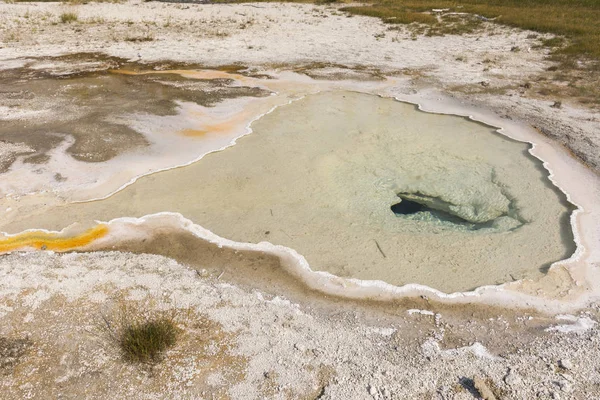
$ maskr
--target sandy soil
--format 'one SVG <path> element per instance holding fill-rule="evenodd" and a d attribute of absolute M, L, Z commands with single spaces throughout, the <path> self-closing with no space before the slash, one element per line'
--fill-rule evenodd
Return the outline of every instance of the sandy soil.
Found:
<path fill-rule="evenodd" d="M 265 398 L 288 399 L 470 399 L 478 396 L 474 384 L 502 399 L 584 399 L 596 396 L 600 375 L 595 364 L 600 334 L 594 321 L 599 311 L 595 305 L 578 315 L 553 318 L 527 313 L 516 314 L 507 310 L 492 314 L 467 307 L 459 312 L 436 312 L 398 307 L 385 313 L 362 307 L 309 307 L 291 303 L 280 296 L 232 286 L 215 275 L 198 272 L 164 257 L 115 252 L 89 254 L 15 254 L 3 258 L 0 273 L 0 332 L 17 350 L 11 360 L 0 353 L 0 385 L 4 398 L 223 398 L 244 399 Z M 108 317 L 123 303 L 147 312 L 163 309 L 176 309 L 178 322 L 184 332 L 178 344 L 155 367 L 140 367 L 123 362 L 116 347 L 100 330 L 103 315 Z M 26 340 L 19 348 L 15 340 Z"/>
<path fill-rule="evenodd" d="M 0 261 L 0 383 L 4 398 L 241 398 L 377 399 L 562 398 L 584 399 L 600 397 L 600 376 L 596 367 L 600 331 L 597 327 L 598 307 L 592 303 L 574 316 L 560 316 L 469 306 L 442 310 L 409 310 L 404 304 L 377 309 L 363 304 L 328 301 L 291 303 L 283 294 L 228 282 L 226 276 L 191 268 L 164 257 L 120 252 L 57 255 L 49 252 L 4 255 Z M 360 17 L 349 18 L 332 7 L 287 4 L 203 5 L 128 2 L 123 4 L 64 5 L 56 3 L 0 4 L 0 69 L 16 68 L 35 58 L 85 52 L 99 52 L 140 62 L 167 60 L 215 67 L 236 63 L 255 68 L 304 71 L 314 77 L 357 78 L 379 74 L 393 75 L 403 82 L 399 89 L 405 96 L 448 94 L 470 106 L 488 108 L 500 116 L 529 123 L 570 150 L 597 173 L 600 169 L 600 124 L 596 112 L 563 98 L 561 109 L 551 107 L 557 99 L 538 94 L 538 80 L 551 64 L 545 60 L 547 50 L 535 47 L 540 35 L 486 24 L 483 32 L 467 36 L 415 37 L 409 30 L 391 30 L 376 20 Z M 183 338 L 158 367 L 137 367 L 123 362 L 114 346 L 97 332 L 97 321 L 123 302 L 148 310 L 164 308 L 179 309 Z M 2 164 L 32 151 L 28 146 L 6 145 L 0 154 Z M 1 120 L 14 120 L 24 110 L 0 108 Z M 61 24 L 59 16 L 65 12 L 78 13 L 77 22 Z"/>

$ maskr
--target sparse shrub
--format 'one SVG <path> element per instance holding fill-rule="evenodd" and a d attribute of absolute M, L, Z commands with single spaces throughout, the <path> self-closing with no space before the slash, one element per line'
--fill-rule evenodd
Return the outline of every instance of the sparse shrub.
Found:
<path fill-rule="evenodd" d="M 165 318 L 160 318 L 141 322 L 135 322 L 124 328 L 119 338 L 119 344 L 122 352 L 127 360 L 135 362 L 143 362 L 156 361 L 162 352 L 176 343 L 177 329 L 172 320 Z"/>
<path fill-rule="evenodd" d="M 60 21 L 63 23 L 70 23 L 74 22 L 78 20 L 78 16 L 76 13 L 70 12 L 65 12 L 60 15 Z"/>
<path fill-rule="evenodd" d="M 117 345 L 125 361 L 136 363 L 154 363 L 159 362 L 164 351 L 176 344 L 179 330 L 173 316 L 165 314 L 151 315 L 122 307 L 119 315 L 115 318 L 103 316 L 102 330 L 106 333 L 112 345 Z"/>

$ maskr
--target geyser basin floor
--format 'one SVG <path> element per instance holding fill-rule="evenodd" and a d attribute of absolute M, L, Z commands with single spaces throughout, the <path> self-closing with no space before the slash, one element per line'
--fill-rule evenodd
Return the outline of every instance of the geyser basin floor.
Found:
<path fill-rule="evenodd" d="M 437 115 L 417 111 L 414 106 L 374 96 L 349 92 L 326 92 L 310 96 L 278 109 L 253 124 L 254 133 L 239 140 L 238 144 L 224 151 L 208 155 L 195 164 L 145 177 L 106 200 L 58 207 L 41 215 L 27 217 L 9 226 L 11 231 L 33 228 L 60 229 L 72 222 L 86 223 L 126 216 L 140 216 L 163 211 L 178 212 L 219 235 L 240 242 L 268 241 L 293 248 L 306 257 L 312 268 L 341 276 L 384 281 L 397 285 L 419 283 L 447 292 L 464 291 L 483 285 L 537 277 L 553 262 L 568 257 L 575 249 L 568 217 L 573 208 L 549 181 L 540 161 L 526 153 L 529 145 L 508 139 L 487 126 L 458 117 Z M 404 198 L 424 204 L 426 211 L 407 215 L 396 215 L 390 208 Z"/>

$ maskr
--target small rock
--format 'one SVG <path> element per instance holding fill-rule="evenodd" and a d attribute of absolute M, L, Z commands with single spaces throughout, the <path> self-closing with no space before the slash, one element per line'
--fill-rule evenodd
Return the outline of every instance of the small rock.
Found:
<path fill-rule="evenodd" d="M 486 81 L 482 81 L 481 80 L 480 85 L 484 87 L 489 87 L 490 85 L 490 83 Z"/>
<path fill-rule="evenodd" d="M 511 369 L 510 368 L 507 374 L 504 378 L 504 381 L 507 385 L 512 386 L 520 384 L 522 380 L 518 373 Z"/>
<path fill-rule="evenodd" d="M 573 391 L 572 384 L 569 382 L 565 380 L 562 380 L 558 382 L 558 384 L 561 390 L 562 391 L 566 393 L 570 393 Z"/>
<path fill-rule="evenodd" d="M 207 270 L 205 269 L 201 269 L 203 270 L 196 270 L 197 275 L 204 278 L 208 277 L 209 274 Z"/>
<path fill-rule="evenodd" d="M 478 377 L 475 377 L 473 381 L 475 387 L 479 393 L 481 397 L 485 400 L 496 400 L 496 398 L 492 391 L 485 382 L 484 380 Z"/>
<path fill-rule="evenodd" d="M 551 108 L 555 108 L 558 109 L 562 108 L 562 102 L 560 101 L 555 101 L 551 107 Z"/>
<path fill-rule="evenodd" d="M 375 396 L 377 394 L 377 390 L 373 385 L 369 385 L 368 388 L 368 392 L 371 396 Z"/>
<path fill-rule="evenodd" d="M 385 389 L 382 389 L 382 394 L 384 398 L 388 398 L 390 397 L 390 393 L 388 389 L 387 388 L 383 388 Z"/>
<path fill-rule="evenodd" d="M 559 367 L 560 367 L 566 370 L 570 370 L 574 367 L 573 366 L 572 362 L 568 359 L 560 359 L 558 363 Z"/>

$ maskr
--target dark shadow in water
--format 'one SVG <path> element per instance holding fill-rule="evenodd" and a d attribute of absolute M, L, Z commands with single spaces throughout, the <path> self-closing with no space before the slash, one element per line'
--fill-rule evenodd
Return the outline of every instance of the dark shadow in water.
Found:
<path fill-rule="evenodd" d="M 503 134 L 498 131 L 500 127 L 495 126 L 479 121 L 474 120 L 465 116 L 461 116 L 465 119 L 471 122 L 492 129 L 491 133 L 501 136 L 504 140 L 524 144 L 523 155 L 532 162 L 540 173 L 540 180 L 557 195 L 558 201 L 569 210 L 562 215 L 559 222 L 561 227 L 560 229 L 561 238 L 566 247 L 564 255 L 556 261 L 567 259 L 573 255 L 577 248 L 572 227 L 570 221 L 570 217 L 577 207 L 567 199 L 566 194 L 553 183 L 549 178 L 550 172 L 544 166 L 542 161 L 529 152 L 534 146 L 530 143 L 521 141 L 510 137 Z M 544 273 L 548 273 L 549 267 L 555 262 L 551 262 L 541 266 L 539 270 Z M 413 104 L 415 110 L 422 111 L 418 105 Z"/>

